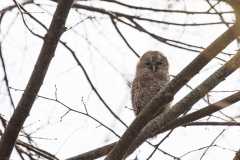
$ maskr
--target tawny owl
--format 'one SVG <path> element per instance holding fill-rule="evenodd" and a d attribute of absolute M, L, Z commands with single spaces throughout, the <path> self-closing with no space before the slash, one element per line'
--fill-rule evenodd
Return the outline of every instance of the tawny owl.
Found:
<path fill-rule="evenodd" d="M 132 105 L 135 116 L 137 116 L 141 111 L 158 92 L 170 81 L 169 68 L 169 64 L 167 59 L 161 52 L 157 51 L 148 51 L 141 57 L 137 65 L 136 70 L 136 75 L 132 83 L 131 94 Z M 170 104 L 166 104 L 161 111 L 155 115 L 157 115 L 161 114 L 165 109 L 169 108 Z"/>

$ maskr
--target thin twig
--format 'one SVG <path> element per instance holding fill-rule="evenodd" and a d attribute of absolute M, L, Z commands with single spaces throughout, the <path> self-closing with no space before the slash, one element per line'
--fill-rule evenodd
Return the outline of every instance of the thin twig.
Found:
<path fill-rule="evenodd" d="M 136 52 L 130 45 L 122 34 L 118 28 L 116 24 L 116 22 L 115 22 L 113 17 L 110 17 L 111 21 L 114 26 L 116 30 L 119 34 L 123 40 L 129 48 L 131 51 L 132 49 L 132 51 L 139 59 L 140 57 Z"/>
<path fill-rule="evenodd" d="M 66 30 L 66 31 L 70 30 L 79 24 L 88 19 L 91 18 L 90 16 L 82 20 L 73 26 Z"/>
<path fill-rule="evenodd" d="M 13 0 L 18 9 L 21 14 L 24 24 L 31 33 L 36 36 L 42 39 L 43 39 L 45 38 L 35 33 L 31 30 L 27 24 L 23 15 L 23 13 L 20 8 L 24 8 L 18 4 L 19 3 L 15 1 L 17 0 Z"/>
<path fill-rule="evenodd" d="M 67 113 L 65 113 L 65 115 L 70 111 L 72 111 L 78 113 L 79 113 L 88 117 L 92 119 L 100 124 L 110 131 L 118 137 L 120 138 L 120 136 L 110 128 L 108 127 L 98 120 L 90 115 L 89 114 L 78 111 L 69 107 L 62 102 L 56 99 L 49 98 L 42 96 L 38 95 L 39 98 L 48 99 L 46 100 L 54 101 L 62 105 L 68 109 Z"/>
<path fill-rule="evenodd" d="M 210 147 L 211 146 L 212 146 L 215 141 L 217 140 L 220 135 L 222 135 L 225 130 L 224 128 L 223 131 L 220 133 L 219 134 L 213 141 L 210 145 L 210 146 L 208 146 L 204 153 L 202 155 L 200 159 L 201 160 L 204 156 Z"/>
<path fill-rule="evenodd" d="M 174 129 L 170 131 L 160 142 L 156 145 L 154 150 L 153 151 L 149 156 L 147 159 L 148 160 L 149 160 L 156 151 L 157 149 L 160 145 L 161 143 L 162 145 L 162 143 L 165 139 L 169 137 L 169 136 L 173 131 Z"/>

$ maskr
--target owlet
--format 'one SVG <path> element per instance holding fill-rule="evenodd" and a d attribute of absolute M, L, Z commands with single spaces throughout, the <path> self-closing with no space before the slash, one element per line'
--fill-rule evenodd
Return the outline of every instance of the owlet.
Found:
<path fill-rule="evenodd" d="M 140 58 L 136 68 L 136 75 L 132 83 L 131 94 L 132 105 L 135 116 L 137 116 L 141 111 L 158 92 L 170 81 L 169 70 L 169 64 L 167 59 L 161 52 L 157 51 L 148 51 Z M 164 110 L 170 107 L 170 104 L 168 104 L 162 107 L 164 108 L 158 113 L 155 115 L 160 115 Z"/>

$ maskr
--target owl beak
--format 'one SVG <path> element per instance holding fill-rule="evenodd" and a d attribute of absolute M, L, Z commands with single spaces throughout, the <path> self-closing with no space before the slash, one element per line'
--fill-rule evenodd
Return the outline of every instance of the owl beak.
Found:
<path fill-rule="evenodd" d="M 152 68 L 153 72 L 156 72 L 156 65 L 154 64 L 153 63 Z"/>

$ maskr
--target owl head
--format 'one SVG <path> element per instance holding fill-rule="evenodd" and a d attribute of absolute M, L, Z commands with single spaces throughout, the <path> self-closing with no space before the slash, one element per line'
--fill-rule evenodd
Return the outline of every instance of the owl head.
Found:
<path fill-rule="evenodd" d="M 157 72 L 155 73 L 163 72 L 163 73 L 169 70 L 169 64 L 167 59 L 161 52 L 157 51 L 149 51 L 142 55 L 142 56 L 139 61 L 137 65 L 137 72 L 150 72 L 152 73 Z"/>

